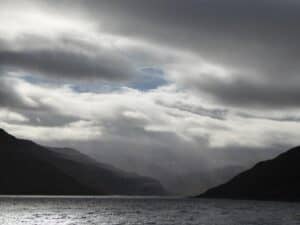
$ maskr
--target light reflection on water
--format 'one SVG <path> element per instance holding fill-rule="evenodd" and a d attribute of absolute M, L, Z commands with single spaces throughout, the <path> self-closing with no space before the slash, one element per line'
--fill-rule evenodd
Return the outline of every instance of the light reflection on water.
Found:
<path fill-rule="evenodd" d="M 295 225 L 300 225 L 300 203 L 267 202 L 249 201 L 216 200 L 196 199 L 170 198 L 122 198 L 118 197 L 84 198 L 53 198 L 37 197 L 33 198 L 17 197 L 2 197 L 0 200 L 0 225 L 17 225 L 21 224 L 36 225 L 44 224 L 51 225 L 80 225 L 95 224 L 99 225 L 114 224 L 169 224 L 175 225 L 179 224 L 216 225 Z"/>

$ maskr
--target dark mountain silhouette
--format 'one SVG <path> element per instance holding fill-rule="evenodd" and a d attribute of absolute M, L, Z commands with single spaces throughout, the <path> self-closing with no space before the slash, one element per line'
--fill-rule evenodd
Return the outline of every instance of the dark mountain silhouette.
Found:
<path fill-rule="evenodd" d="M 261 162 L 257 164 L 251 169 L 244 172 L 238 175 L 228 182 L 226 183 L 211 189 L 198 197 L 211 198 L 219 198 L 242 199 L 271 200 L 294 201 L 300 201 L 300 147 L 296 147 L 282 154 L 271 160 Z"/>
<path fill-rule="evenodd" d="M 163 187 L 155 179 L 140 176 L 122 171 L 105 164 L 100 163 L 77 151 L 72 149 L 68 149 L 50 148 L 38 145 L 31 141 L 19 139 L 17 139 L 0 128 L 0 194 L 4 195 L 8 194 L 13 195 L 159 195 L 166 194 Z"/>

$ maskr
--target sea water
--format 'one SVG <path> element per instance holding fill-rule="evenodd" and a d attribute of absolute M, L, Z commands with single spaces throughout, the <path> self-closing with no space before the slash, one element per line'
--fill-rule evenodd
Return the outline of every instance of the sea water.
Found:
<path fill-rule="evenodd" d="M 0 197 L 0 225 L 18 225 L 22 224 L 35 225 L 101 225 L 112 224 L 116 225 L 139 224 L 160 224 L 181 225 L 185 224 L 210 225 L 300 225 L 300 203 L 276 202 L 249 201 L 227 200 L 174 198 L 113 197 L 103 197 L 99 198 L 93 197 L 86 198 L 82 197 L 41 197 Z"/>

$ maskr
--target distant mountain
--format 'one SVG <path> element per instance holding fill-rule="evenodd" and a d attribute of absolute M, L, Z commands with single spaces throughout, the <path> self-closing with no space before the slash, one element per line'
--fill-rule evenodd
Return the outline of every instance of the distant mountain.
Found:
<path fill-rule="evenodd" d="M 125 172 L 105 164 L 100 163 L 77 151 L 72 149 L 64 149 L 44 147 L 27 140 L 17 139 L 0 128 L 0 194 L 4 195 L 8 194 L 13 195 L 160 195 L 167 194 L 159 182 L 151 178 L 144 177 L 134 174 Z"/>
<path fill-rule="evenodd" d="M 300 147 L 296 147 L 282 154 L 271 160 L 261 162 L 257 164 L 251 169 L 244 172 L 238 175 L 228 182 L 211 189 L 198 197 L 211 198 L 219 198 L 242 199 L 271 200 L 300 201 Z"/>

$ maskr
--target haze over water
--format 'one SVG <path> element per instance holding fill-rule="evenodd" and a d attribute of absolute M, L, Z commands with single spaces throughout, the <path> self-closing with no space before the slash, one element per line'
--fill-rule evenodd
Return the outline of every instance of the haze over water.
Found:
<path fill-rule="evenodd" d="M 175 225 L 179 224 L 216 225 L 283 225 L 281 224 L 295 225 L 300 224 L 300 203 L 269 202 L 202 199 L 160 198 L 124 198 L 114 197 L 92 198 L 43 198 L 45 197 L 33 198 L 13 197 L 7 198 L 3 197 L 0 201 L 0 224 L 5 225 L 32 225 L 36 224 L 59 225 L 90 225 L 95 224 L 100 225 L 112 224 L 117 225 L 124 224 L 169 224 Z"/>

